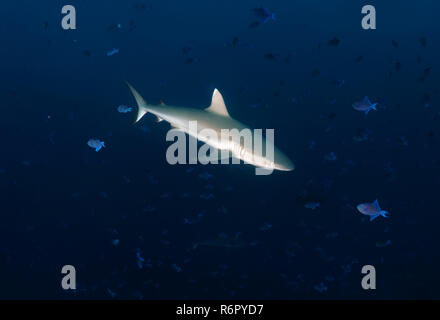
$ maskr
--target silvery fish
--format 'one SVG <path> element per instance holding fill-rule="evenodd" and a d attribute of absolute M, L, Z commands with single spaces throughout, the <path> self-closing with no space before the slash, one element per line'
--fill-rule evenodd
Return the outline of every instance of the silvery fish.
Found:
<path fill-rule="evenodd" d="M 366 203 L 360 204 L 357 206 L 357 210 L 361 213 L 365 215 L 370 216 L 370 221 L 372 221 L 378 217 L 381 216 L 385 218 L 388 218 L 389 212 L 382 210 L 381 209 L 377 199 L 374 202 L 370 203 Z"/>

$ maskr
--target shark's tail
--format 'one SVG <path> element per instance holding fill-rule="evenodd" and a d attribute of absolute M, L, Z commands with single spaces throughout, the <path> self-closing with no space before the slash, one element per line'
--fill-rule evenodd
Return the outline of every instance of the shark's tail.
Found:
<path fill-rule="evenodd" d="M 140 94 L 127 82 L 126 83 L 134 97 L 137 103 L 138 107 L 138 112 L 137 117 L 135 122 L 138 122 L 147 112 L 147 104 Z"/>

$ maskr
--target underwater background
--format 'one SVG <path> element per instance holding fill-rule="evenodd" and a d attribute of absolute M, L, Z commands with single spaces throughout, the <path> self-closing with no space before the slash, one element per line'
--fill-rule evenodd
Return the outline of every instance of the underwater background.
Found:
<path fill-rule="evenodd" d="M 438 1 L 261 0 L 127 1 L 19 1 L 3 1 L 0 6 L 0 142 L 0 298 L 5 299 L 378 299 L 439 299 L 439 240 L 440 124 L 439 96 L 439 46 Z M 295 170 L 257 177 L 251 165 L 168 165 L 166 158 L 168 123 L 157 123 L 150 114 L 134 125 L 137 106 L 123 80 L 129 81 L 149 103 L 202 108 L 209 106 L 213 88 L 219 88 L 231 116 L 255 128 L 275 128 L 275 144 L 295 161 Z M 376 200 L 391 216 L 371 221 L 355 207 Z M 361 29 L 361 7 L 367 4 L 376 6 L 377 30 Z M 66 4 L 75 5 L 77 30 L 61 29 L 61 8 Z M 61 289 L 62 266 L 73 265 L 76 269 L 77 290 L 69 291 Z M 376 290 L 363 290 L 361 268 L 365 265 L 374 265 L 377 277 Z M 367 114 L 351 107 L 366 96 L 379 105 Z M 96 153 L 86 142 L 94 138 L 104 141 L 106 146 Z M 120 105 L 132 106 L 132 113 L 117 112 Z M 274 14 L 265 22 L 258 8 Z"/>

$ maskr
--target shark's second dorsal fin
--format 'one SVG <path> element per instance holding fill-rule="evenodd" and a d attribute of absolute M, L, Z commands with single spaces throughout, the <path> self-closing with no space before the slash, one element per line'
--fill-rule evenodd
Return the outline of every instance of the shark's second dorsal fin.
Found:
<path fill-rule="evenodd" d="M 227 110 L 222 96 L 218 90 L 214 89 L 213 95 L 212 98 L 211 105 L 207 108 L 205 110 L 210 112 L 217 113 L 217 114 L 229 117 L 229 114 Z"/>

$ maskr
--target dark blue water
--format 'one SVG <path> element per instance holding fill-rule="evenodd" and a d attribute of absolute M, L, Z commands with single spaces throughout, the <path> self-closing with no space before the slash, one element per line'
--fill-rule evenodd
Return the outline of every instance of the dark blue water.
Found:
<path fill-rule="evenodd" d="M 0 174 L 0 298 L 102 298 L 106 299 L 209 298 L 327 299 L 336 298 L 438 298 L 439 238 L 438 188 L 440 175 L 438 84 L 439 27 L 436 14 L 440 8 L 436 1 L 229 1 L 49 1 L 22 1 L 6 1 L 0 5 L 0 123 L 1 143 Z M 136 106 L 124 80 L 130 81 L 150 104 L 162 100 L 167 104 L 200 108 L 208 106 L 214 87 L 222 93 L 231 116 L 255 128 L 274 128 L 276 145 L 295 161 L 296 170 L 258 177 L 251 165 L 169 165 L 166 160 L 168 123 L 157 123 L 148 115 L 134 126 L 135 111 L 124 115 L 115 110 L 121 104 Z M 356 205 L 377 199 L 390 218 L 380 217 L 371 222 L 356 210 Z M 367 3 L 377 6 L 377 30 L 361 29 L 361 7 Z M 76 268 L 77 290 L 68 292 L 61 288 L 61 267 L 70 264 Z M 73 3 L 77 12 L 77 30 L 61 29 L 61 7 Z M 361 267 L 368 264 L 376 267 L 377 289 L 366 291 L 361 288 Z M 249 25 L 258 20 L 251 9 L 263 5 L 277 17 L 252 29 Z M 366 115 L 352 108 L 352 104 L 366 96 L 380 106 Z M 105 141 L 106 147 L 97 153 L 86 144 L 91 137 Z M 321 203 L 315 211 L 304 207 L 310 201 Z M 116 47 L 120 52 L 110 57 L 105 53 Z M 336 47 L 327 43 L 336 36 L 340 41 Z M 337 156 L 333 162 L 324 159 L 332 152 Z M 344 79 L 342 87 L 334 83 Z"/>

